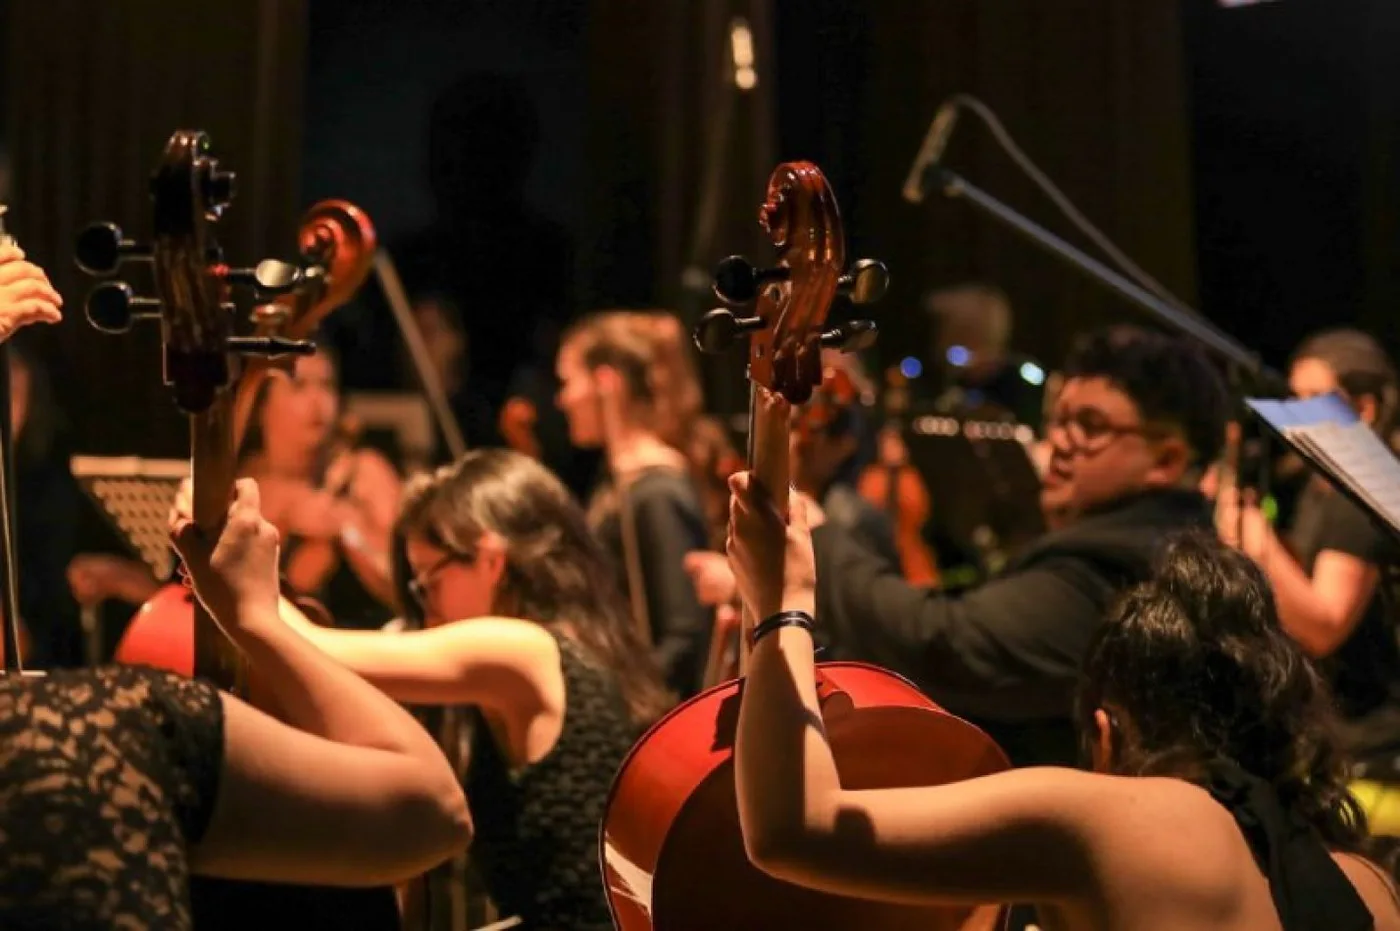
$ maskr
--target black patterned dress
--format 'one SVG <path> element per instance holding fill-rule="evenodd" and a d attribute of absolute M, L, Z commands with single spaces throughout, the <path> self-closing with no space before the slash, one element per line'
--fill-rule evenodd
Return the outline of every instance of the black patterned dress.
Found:
<path fill-rule="evenodd" d="M 566 691 L 566 711 L 560 736 L 554 748 L 540 762 L 513 770 L 482 720 L 477 720 L 465 788 L 476 829 L 470 856 L 501 916 L 520 916 L 525 931 L 612 931 L 599 863 L 599 832 L 611 782 L 641 731 L 631 721 L 614 675 L 592 663 L 573 641 L 556 633 Z"/>
<path fill-rule="evenodd" d="M 223 755 L 222 704 L 212 686 L 146 668 L 115 667 L 55 671 L 44 677 L 0 676 L 0 928 L 75 931 L 160 928 L 181 931 L 190 927 L 189 871 L 186 850 L 203 834 L 212 812 Z"/>

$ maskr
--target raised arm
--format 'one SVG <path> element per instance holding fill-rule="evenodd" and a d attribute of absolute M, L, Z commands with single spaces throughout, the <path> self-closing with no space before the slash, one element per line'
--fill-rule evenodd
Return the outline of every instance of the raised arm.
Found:
<path fill-rule="evenodd" d="M 763 638 L 754 648 L 744 688 L 735 753 L 740 822 L 750 859 L 762 870 L 787 881 L 835 893 L 890 900 L 926 902 L 1049 901 L 1082 898 L 1093 891 L 1089 826 L 1122 804 L 1117 791 L 1105 791 L 1101 783 L 1123 783 L 1066 770 L 1026 769 L 939 787 L 869 791 L 843 790 L 821 720 L 814 683 L 813 641 L 806 630 L 788 626 Z M 782 610 L 813 611 L 815 575 L 810 537 L 801 508 L 796 506 L 788 529 L 764 494 L 750 492 L 744 475 L 736 477 L 729 548 L 741 594 L 760 620 Z"/>
<path fill-rule="evenodd" d="M 557 702 L 563 686 L 558 645 L 550 634 L 533 621 L 504 617 L 477 618 L 416 631 L 394 632 L 349 630 L 323 627 L 312 622 L 291 602 L 282 598 L 279 612 L 286 625 L 396 700 L 410 704 L 478 704 L 510 714 L 532 715 Z"/>
<path fill-rule="evenodd" d="M 378 884 L 410 876 L 464 848 L 470 837 L 470 821 L 461 787 L 442 753 L 419 724 L 391 699 L 334 661 L 282 622 L 278 615 L 277 533 L 259 514 L 256 483 L 240 479 L 227 524 L 217 541 L 207 540 L 191 521 L 176 520 L 172 535 L 202 601 L 253 663 L 291 727 L 226 696 L 225 754 L 217 798 L 207 830 L 192 851 L 192 867 L 200 872 L 235 878 L 270 878 L 269 873 L 289 881 L 354 885 Z"/>

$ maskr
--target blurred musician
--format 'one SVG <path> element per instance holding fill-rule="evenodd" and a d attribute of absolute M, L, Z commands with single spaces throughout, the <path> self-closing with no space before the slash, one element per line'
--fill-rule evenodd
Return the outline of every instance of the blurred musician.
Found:
<path fill-rule="evenodd" d="M 1128 584 L 1145 578 L 1159 542 L 1171 531 L 1210 524 L 1210 509 L 1195 486 L 1222 444 L 1225 392 L 1218 372 L 1192 345 L 1151 332 L 1122 326 L 1086 335 L 1073 352 L 1049 427 L 1053 450 L 1043 482 L 1043 507 L 1065 514 L 1065 525 L 1019 552 L 998 576 L 956 598 L 914 587 L 874 559 L 839 528 L 828 524 L 813 531 L 821 576 L 818 609 L 829 658 L 871 661 L 907 676 L 938 702 L 984 726 L 1017 764 L 1057 763 L 1074 766 L 1078 756 L 1071 711 L 1072 692 L 1084 652 L 1109 603 Z"/>
<path fill-rule="evenodd" d="M 313 355 L 297 358 L 292 378 L 268 378 L 256 402 L 244 444 L 241 473 L 260 482 L 264 513 L 283 535 L 284 576 L 295 591 L 318 599 L 340 627 L 378 628 L 392 616 L 393 593 L 388 556 L 389 533 L 398 510 L 401 482 L 390 462 L 373 450 L 355 447 L 341 429 L 337 373 L 331 353 L 321 348 Z"/>
<path fill-rule="evenodd" d="M 1284 628 L 1320 665 L 1329 678 L 1356 753 L 1393 748 L 1400 737 L 1400 648 L 1380 595 L 1381 568 L 1397 561 L 1396 547 L 1363 512 L 1318 476 L 1309 478 L 1288 525 L 1280 535 L 1252 500 L 1241 509 L 1237 491 L 1224 504 L 1219 525 L 1222 536 L 1257 561 L 1272 582 Z M 1301 399 L 1339 391 L 1352 405 L 1360 418 L 1385 438 L 1394 429 L 1400 408 L 1400 384 L 1387 354 L 1373 338 L 1356 330 L 1330 330 L 1309 337 L 1295 353 L 1289 375 L 1292 392 Z"/>
<path fill-rule="evenodd" d="M 934 321 L 934 360 L 944 373 L 943 391 L 933 403 L 942 414 L 976 413 L 980 419 L 1007 419 L 1039 430 L 1042 415 L 1044 371 L 1038 366 L 1009 352 L 1008 347 L 1012 329 L 1012 307 L 1005 292 L 992 284 L 968 283 L 931 292 L 923 304 Z"/>
<path fill-rule="evenodd" d="M 676 412 L 657 403 L 655 343 L 640 331 L 630 313 L 597 314 L 577 324 L 564 334 L 556 366 L 560 387 L 556 403 L 566 416 L 572 441 L 580 447 L 604 448 L 610 477 L 594 491 L 589 518 L 605 547 L 614 555 L 621 579 L 633 601 L 644 609 L 654 649 L 670 688 L 684 697 L 697 690 L 712 625 L 711 611 L 699 603 L 683 566 L 685 555 L 709 547 L 709 529 L 686 454 L 663 439 L 662 416 Z M 630 583 L 635 578 L 642 591 L 634 591 Z"/>
<path fill-rule="evenodd" d="M 394 469 L 376 450 L 355 447 L 339 419 L 339 393 L 333 356 L 323 346 L 313 355 L 297 358 L 292 378 L 273 376 L 263 385 L 255 404 L 243 447 L 240 474 L 257 479 L 262 490 L 263 512 L 282 534 L 283 575 L 295 593 L 319 600 L 337 626 L 376 629 L 391 619 L 394 600 L 388 554 L 389 532 L 397 512 L 402 483 Z M 137 605 L 154 595 L 160 584 L 143 563 L 105 554 L 81 554 L 68 567 L 69 584 L 80 604 L 96 605 L 110 598 Z"/>

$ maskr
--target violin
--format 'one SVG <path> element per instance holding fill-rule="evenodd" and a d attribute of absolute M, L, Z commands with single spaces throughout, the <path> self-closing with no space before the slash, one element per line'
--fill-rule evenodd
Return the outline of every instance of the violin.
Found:
<path fill-rule="evenodd" d="M 757 870 L 746 857 L 737 812 L 732 756 L 743 682 L 735 680 L 710 688 L 667 714 L 636 743 L 612 784 L 600 837 L 600 857 L 611 915 L 617 931 L 667 931 L 759 927 L 880 931 L 891 929 L 990 929 L 1004 911 L 994 906 L 915 906 L 868 901 L 809 890 L 773 878 Z M 748 335 L 748 367 L 751 393 L 747 466 L 764 487 L 781 489 L 788 485 L 788 418 L 756 403 L 760 386 L 797 406 L 809 401 L 822 381 L 821 346 L 857 349 L 869 344 L 875 325 L 865 320 L 826 330 L 827 309 L 838 292 L 847 292 L 855 303 L 868 303 L 882 294 L 888 276 L 881 264 L 865 259 L 845 274 L 845 242 L 835 198 L 821 170 L 808 162 L 780 164 L 772 176 L 759 220 L 780 256 L 775 268 L 757 270 L 740 258 L 726 259 L 716 274 L 715 290 L 731 306 L 757 301 L 752 315 L 741 317 L 726 308 L 709 312 L 695 332 L 701 349 L 715 353 Z M 819 663 L 816 674 L 822 714 L 845 788 L 860 789 L 939 784 L 1000 771 L 1009 765 L 1003 753 L 984 732 L 942 710 L 901 677 L 867 664 Z M 739 671 L 744 672 L 753 618 L 743 618 Z"/>
<path fill-rule="evenodd" d="M 867 467 L 858 478 L 857 489 L 861 496 L 888 514 L 894 527 L 895 543 L 904 576 L 912 585 L 934 587 L 940 583 L 940 573 L 936 556 L 923 537 L 923 530 L 931 516 L 931 496 L 921 474 L 909 461 L 908 452 L 901 433 L 903 418 L 908 406 L 907 380 L 896 366 L 886 373 L 887 386 L 884 399 L 885 421 L 879 433 L 877 462 Z"/>
<path fill-rule="evenodd" d="M 126 282 L 108 280 L 89 293 L 85 311 L 92 326 L 106 333 L 125 333 L 139 319 L 160 321 L 165 380 L 179 409 L 189 417 L 191 436 L 191 517 L 204 532 L 215 536 L 225 520 L 237 470 L 239 442 L 246 430 L 259 385 L 268 377 L 288 372 L 294 356 L 315 352 L 307 338 L 327 312 L 347 301 L 368 275 L 376 236 L 366 215 L 349 203 L 328 200 L 311 208 L 300 226 L 298 263 L 267 259 L 252 268 L 229 268 L 215 237 L 215 226 L 233 199 L 234 174 L 220 167 L 205 133 L 181 130 L 171 135 L 150 183 L 155 234 L 149 246 L 128 241 L 114 223 L 95 223 L 77 239 L 79 269 L 96 276 L 109 276 L 127 261 L 149 262 L 157 298 L 137 297 Z M 196 878 L 191 881 L 193 924 L 198 929 L 281 927 L 399 931 L 398 909 L 393 889 L 348 890 Z M 239 652 L 187 588 L 172 584 L 158 593 L 137 613 L 119 651 L 118 661 L 144 663 L 203 678 L 274 715 L 280 715 Z M 249 325 L 239 326 L 232 298 L 235 287 L 250 292 L 257 304 Z"/>

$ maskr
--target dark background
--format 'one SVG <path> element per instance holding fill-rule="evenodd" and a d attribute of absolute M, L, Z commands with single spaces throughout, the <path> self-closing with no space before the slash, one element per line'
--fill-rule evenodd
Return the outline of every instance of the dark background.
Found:
<path fill-rule="evenodd" d="M 718 224 L 696 256 L 704 266 L 733 251 L 762 255 L 754 220 L 766 176 L 778 159 L 815 159 L 836 184 L 852 254 L 884 258 L 896 283 L 879 309 L 885 365 L 928 341 L 918 297 L 928 288 L 977 277 L 1002 283 L 1016 303 L 1015 346 L 1055 366 L 1076 330 L 1137 314 L 1117 298 L 960 204 L 933 197 L 917 209 L 899 199 L 900 185 L 938 102 L 957 90 L 976 94 L 999 114 L 1022 147 L 1119 246 L 1163 283 L 1276 365 L 1309 330 L 1355 321 L 1397 346 L 1400 94 L 1400 5 L 1386 0 L 1285 0 L 1226 10 L 1209 0 L 998 0 L 790 0 L 656 3 L 645 0 L 312 0 L 126 0 L 0 0 L 3 136 L 9 171 L 0 170 L 0 193 L 12 206 L 11 227 L 66 295 L 68 320 L 34 337 L 53 369 L 82 452 L 180 455 L 187 435 L 161 384 L 155 332 L 108 337 L 89 329 L 79 310 L 89 284 L 71 266 L 73 236 L 88 220 L 111 218 L 139 236 L 150 228 L 144 182 L 168 134 L 178 126 L 208 129 L 241 188 L 222 235 L 234 261 L 286 253 L 301 209 L 322 196 L 342 196 L 364 205 L 391 246 L 432 222 L 434 205 L 426 182 L 426 118 L 435 97 L 464 71 L 496 72 L 520 81 L 539 116 L 539 144 L 525 189 L 530 208 L 568 232 L 569 312 L 612 306 L 678 306 L 699 203 L 714 200 Z M 946 157 L 951 168 L 1080 245 L 1086 245 L 966 113 Z M 736 102 L 726 144 L 711 146 L 724 87 L 725 24 L 732 13 L 748 16 L 758 41 L 760 87 Z M 550 261 L 526 245 L 492 272 L 522 282 Z M 508 291 L 499 289 L 475 314 L 514 319 Z M 714 384 L 719 404 L 736 404 L 734 364 Z M 463 146 L 490 147 L 493 127 L 485 122 L 463 135 Z M 706 189 L 702 169 L 718 153 L 725 158 L 719 185 Z"/>

